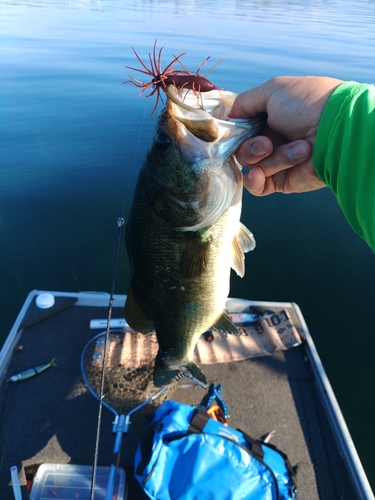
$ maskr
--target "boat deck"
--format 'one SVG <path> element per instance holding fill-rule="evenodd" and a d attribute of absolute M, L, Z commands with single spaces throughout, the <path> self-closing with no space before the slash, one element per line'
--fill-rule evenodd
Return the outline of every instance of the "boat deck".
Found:
<path fill-rule="evenodd" d="M 42 463 L 68 463 L 89 465 L 93 463 L 98 411 L 98 402 L 84 385 L 80 368 L 80 357 L 85 344 L 99 331 L 89 330 L 89 321 L 94 318 L 107 318 L 108 296 L 92 295 L 92 299 L 77 300 L 74 296 L 61 296 L 56 298 L 53 315 L 50 310 L 38 310 L 33 297 L 21 323 L 17 325 L 18 334 L 10 347 L 12 351 L 21 343 L 23 348 L 12 356 L 1 386 L 0 398 L 1 412 L 0 445 L 1 452 L 0 487 L 2 500 L 13 499 L 9 470 L 14 464 L 18 468 L 23 498 L 28 499 L 25 470 L 30 474 Z M 322 402 L 319 395 L 315 378 L 304 343 L 300 346 L 268 356 L 237 362 L 207 365 L 203 367 L 209 383 L 222 384 L 224 397 L 230 412 L 229 426 L 242 429 L 257 439 L 272 430 L 277 431 L 270 441 L 287 454 L 297 473 L 298 499 L 309 500 L 338 498 L 351 500 L 358 498 L 336 443 Z M 133 459 L 136 447 L 147 426 L 147 417 L 132 423 L 128 434 L 123 436 L 120 466 L 126 470 L 129 500 L 146 498 L 133 477 Z M 102 422 L 98 465 L 110 465 L 113 461 L 114 436 L 112 432 L 113 414 L 104 407 Z M 169 398 L 195 405 L 201 403 L 206 391 L 183 379 Z M 58 366 L 25 381 L 12 384 L 3 382 L 10 376 L 29 368 L 48 362 L 54 357 Z M 288 311 L 298 331 L 303 336 L 303 327 L 291 303 Z M 112 318 L 122 318 L 121 296 L 116 297 Z"/>

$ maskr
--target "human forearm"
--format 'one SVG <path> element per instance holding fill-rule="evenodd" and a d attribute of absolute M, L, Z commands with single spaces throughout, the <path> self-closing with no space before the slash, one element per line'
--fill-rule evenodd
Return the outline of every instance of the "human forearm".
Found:
<path fill-rule="evenodd" d="M 324 109 L 318 128 L 313 151 L 313 166 L 320 179 L 332 189 L 347 219 L 355 231 L 360 234 L 375 252 L 375 87 L 371 85 L 358 84 L 354 82 L 346 82 L 338 87 L 332 94 Z"/>

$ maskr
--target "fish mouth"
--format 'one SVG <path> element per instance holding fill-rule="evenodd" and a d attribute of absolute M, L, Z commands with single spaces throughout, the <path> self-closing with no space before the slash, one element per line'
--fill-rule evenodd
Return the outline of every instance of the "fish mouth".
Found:
<path fill-rule="evenodd" d="M 257 133 L 266 124 L 267 113 L 261 113 L 248 120 L 227 118 L 228 113 L 237 94 L 229 91 L 221 90 L 213 90 L 202 94 L 192 90 L 178 89 L 170 84 L 167 90 L 167 110 L 169 115 L 184 127 L 179 127 L 179 141 L 186 143 L 186 134 L 185 128 L 196 138 L 203 142 L 207 151 L 208 143 L 213 143 L 209 149 L 211 158 L 220 157 L 227 158 L 234 153 L 240 144 Z M 185 151 L 190 152 L 191 148 L 185 145 Z M 198 145 L 195 141 L 194 148 Z"/>
<path fill-rule="evenodd" d="M 235 152 L 243 142 L 257 133 L 266 123 L 266 114 L 264 113 L 248 120 L 230 120 L 227 115 L 237 94 L 223 90 L 217 90 L 201 93 L 192 90 L 178 89 L 170 85 L 167 90 L 167 102 L 165 108 L 159 117 L 159 130 L 165 132 L 174 143 L 178 164 L 184 166 L 184 174 L 178 174 L 191 180 L 188 190 L 176 188 L 177 181 L 171 184 L 169 176 L 164 185 L 166 196 L 181 208 L 190 210 L 196 215 L 186 224 L 176 225 L 175 230 L 182 231 L 197 231 L 216 223 L 229 207 L 240 205 L 242 197 L 242 167 L 235 157 Z"/>

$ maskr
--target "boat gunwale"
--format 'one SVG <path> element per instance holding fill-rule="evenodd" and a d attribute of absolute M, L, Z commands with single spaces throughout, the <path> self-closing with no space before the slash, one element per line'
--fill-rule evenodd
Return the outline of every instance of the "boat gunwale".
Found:
<path fill-rule="evenodd" d="M 318 392 L 322 401 L 323 405 L 326 409 L 328 418 L 333 432 L 336 443 L 342 456 L 354 488 L 360 500 L 374 500 L 374 495 L 348 428 L 333 390 L 313 340 L 299 306 L 295 303 L 292 303 L 303 331 L 303 337 L 306 342 L 305 349 L 314 373 Z"/>

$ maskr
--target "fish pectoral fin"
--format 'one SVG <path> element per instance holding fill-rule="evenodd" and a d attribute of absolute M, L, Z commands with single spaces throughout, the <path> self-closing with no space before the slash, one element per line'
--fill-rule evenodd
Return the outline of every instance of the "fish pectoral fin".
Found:
<path fill-rule="evenodd" d="M 252 233 L 241 223 L 239 223 L 238 231 L 233 240 L 232 245 L 231 267 L 236 272 L 238 276 L 243 277 L 245 273 L 245 261 L 244 254 L 254 249 L 256 245 L 254 237 Z"/>
<path fill-rule="evenodd" d="M 184 363 L 179 360 L 174 360 L 169 356 L 164 354 L 159 350 L 155 361 L 154 376 L 154 384 L 157 388 L 165 385 L 169 385 L 179 380 L 184 377 L 186 377 L 192 380 L 197 384 L 206 389 L 207 387 L 207 381 L 205 376 L 193 359 L 184 364 Z"/>
<path fill-rule="evenodd" d="M 240 222 L 239 225 L 237 236 L 240 245 L 243 252 L 246 253 L 255 249 L 256 243 L 254 236 L 248 228 Z"/>
<path fill-rule="evenodd" d="M 154 326 L 152 322 L 147 317 L 143 312 L 137 302 L 134 295 L 131 283 L 130 285 L 125 305 L 125 318 L 130 327 L 134 330 L 141 333 L 146 334 L 151 332 L 154 330 Z"/>
<path fill-rule="evenodd" d="M 192 232 L 183 253 L 181 263 L 181 269 L 180 269 L 182 277 L 187 278 L 192 278 L 200 276 L 206 269 L 209 257 L 210 247 L 210 240 L 202 241 L 199 232 Z"/>
<path fill-rule="evenodd" d="M 212 327 L 212 330 L 214 330 L 220 333 L 224 333 L 231 334 L 236 336 L 240 336 L 240 332 L 232 321 L 228 316 L 226 312 L 224 310 L 222 314 L 220 317 Z"/>
<path fill-rule="evenodd" d="M 232 242 L 232 246 L 231 265 L 232 269 L 236 272 L 238 276 L 243 277 L 245 273 L 245 259 L 244 254 L 239 243 L 237 236 L 235 236 Z"/>

